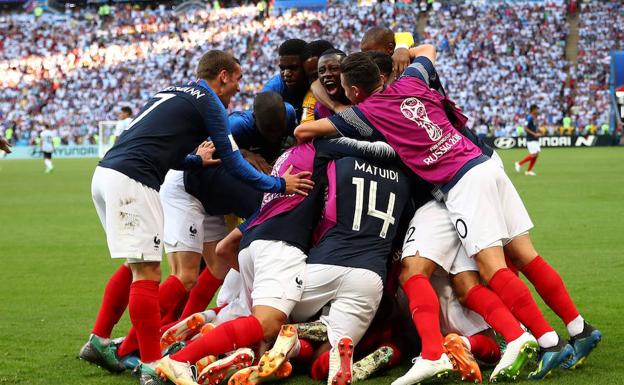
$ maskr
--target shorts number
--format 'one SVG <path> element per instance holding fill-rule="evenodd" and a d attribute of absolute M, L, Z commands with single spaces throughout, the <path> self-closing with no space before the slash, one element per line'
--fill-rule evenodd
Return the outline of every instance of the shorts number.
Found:
<path fill-rule="evenodd" d="M 404 244 L 409 243 L 414 241 L 413 234 L 414 236 L 415 231 L 415 227 L 411 226 L 413 227 L 409 227 L 407 231 L 405 240 Z"/>
<path fill-rule="evenodd" d="M 369 198 L 367 215 L 380 219 L 384 221 L 379 236 L 385 239 L 390 225 L 395 223 L 395 219 L 393 216 L 395 201 L 395 193 L 390 193 L 387 212 L 380 211 L 376 209 L 377 189 L 377 182 L 371 180 L 369 190 Z M 355 209 L 352 230 L 356 231 L 360 230 L 363 208 L 364 190 L 365 182 L 364 178 L 357 177 L 353 177 L 352 182 L 356 187 L 356 194 Z"/>
<path fill-rule="evenodd" d="M 141 114 L 130 123 L 126 129 L 127 130 L 131 128 L 158 106 L 168 100 L 176 96 L 175 94 L 169 93 L 159 93 L 154 96 L 154 98 L 158 99 L 160 99 L 155 102 Z"/>

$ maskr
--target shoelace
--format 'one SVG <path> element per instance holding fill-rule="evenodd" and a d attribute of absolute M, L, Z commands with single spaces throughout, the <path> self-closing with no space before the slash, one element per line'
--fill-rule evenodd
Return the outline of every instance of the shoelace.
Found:
<path fill-rule="evenodd" d="M 422 357 L 420 356 L 413 358 L 411 362 L 413 363 L 411 364 L 416 364 L 417 361 L 422 360 Z"/>

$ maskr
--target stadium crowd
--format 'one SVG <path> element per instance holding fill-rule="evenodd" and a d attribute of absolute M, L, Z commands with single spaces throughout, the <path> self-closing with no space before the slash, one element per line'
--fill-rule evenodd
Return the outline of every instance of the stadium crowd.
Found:
<path fill-rule="evenodd" d="M 582 128 L 608 123 L 610 105 L 609 94 L 610 50 L 620 50 L 624 48 L 624 29 L 616 27 L 624 25 L 624 10 L 621 1 L 612 1 L 596 2 L 590 1 L 581 3 L 581 14 L 579 30 L 579 47 L 577 65 L 572 73 L 575 83 L 574 105 L 571 110 L 573 118 L 577 122 L 577 126 Z"/>
<path fill-rule="evenodd" d="M 191 81 L 192 71 L 189 65 L 205 48 L 220 48 L 239 52 L 246 71 L 241 93 L 231 105 L 232 110 L 249 108 L 253 94 L 277 71 L 274 53 L 281 38 L 296 35 L 308 40 L 331 37 L 340 42 L 338 47 L 348 52 L 356 50 L 359 36 L 379 19 L 385 20 L 389 27 L 414 33 L 418 18 L 418 8 L 383 3 L 372 8 L 337 4 L 322 12 L 294 11 L 260 20 L 254 6 L 178 13 L 164 9 L 142 10 L 119 6 L 114 8 L 111 17 L 101 17 L 91 10 L 81 10 L 62 20 L 44 17 L 33 21 L 33 15 L 11 14 L 0 16 L 0 54 L 0 118 L 3 122 L 2 132 L 8 130 L 13 144 L 32 144 L 46 125 L 55 130 L 64 143 L 70 144 L 96 141 L 98 120 L 116 120 L 120 103 L 136 110 L 154 90 L 171 83 Z M 550 0 L 543 2 L 515 2 L 511 5 L 488 2 L 435 2 L 425 33 L 427 39 L 437 45 L 440 53 L 440 71 L 445 77 L 449 94 L 465 108 L 475 129 L 486 135 L 512 135 L 525 118 L 522 113 L 529 100 L 542 106 L 542 120 L 551 130 L 561 121 L 574 99 L 573 118 L 577 127 L 584 128 L 590 119 L 597 126 L 605 122 L 607 115 L 606 75 L 608 71 L 608 49 L 621 40 L 621 31 L 600 20 L 621 17 L 617 2 L 591 2 L 582 5 L 580 51 L 575 90 L 564 86 L 567 74 L 564 46 L 567 30 L 565 0 Z"/>
<path fill-rule="evenodd" d="M 383 4 L 374 8 L 337 5 L 324 12 L 292 12 L 258 21 L 256 7 L 251 6 L 216 10 L 209 9 L 180 14 L 161 8 L 157 10 L 137 10 L 117 6 L 111 18 L 101 18 L 87 10 L 74 15 L 66 22 L 57 22 L 41 19 L 33 22 L 31 15 L 8 15 L 0 19 L 0 33 L 4 38 L 0 44 L 2 59 L 0 63 L 0 116 L 6 128 L 13 127 L 12 142 L 34 143 L 35 134 L 48 125 L 57 130 L 64 143 L 80 143 L 86 138 L 94 138 L 99 120 L 115 120 L 119 104 L 128 105 L 135 111 L 156 90 L 172 83 L 185 83 L 192 79 L 191 63 L 198 58 L 200 53 L 210 48 L 226 49 L 241 53 L 240 59 L 247 70 L 240 94 L 230 107 L 234 110 L 249 108 L 254 94 L 259 91 L 268 78 L 278 72 L 274 56 L 279 41 L 285 37 L 297 35 L 310 40 L 321 37 L 333 37 L 342 42 L 340 47 L 350 52 L 358 46 L 358 39 L 366 28 L 374 24 L 378 15 L 396 26 L 414 26 L 417 13 Z"/>
<path fill-rule="evenodd" d="M 542 107 L 543 122 L 552 127 L 560 122 L 566 109 L 564 103 L 564 86 L 567 74 L 564 49 L 567 32 L 566 17 L 566 2 L 561 0 L 550 0 L 541 2 L 500 3 L 496 2 L 457 2 L 447 3 L 429 17 L 429 26 L 426 31 L 430 42 L 435 44 L 440 52 L 438 69 L 446 82 L 447 91 L 473 120 L 474 128 L 481 134 L 495 134 L 499 136 L 515 134 L 516 126 L 524 124 L 526 107 L 523 101 L 529 100 Z"/>

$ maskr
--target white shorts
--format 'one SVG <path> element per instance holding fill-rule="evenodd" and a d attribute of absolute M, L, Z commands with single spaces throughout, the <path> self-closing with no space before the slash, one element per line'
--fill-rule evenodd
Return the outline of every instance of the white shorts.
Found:
<path fill-rule="evenodd" d="M 533 224 L 519 195 L 503 169 L 494 160 L 488 160 L 469 170 L 448 193 L 444 199 L 451 219 L 462 243 L 469 256 L 475 255 L 482 250 L 494 246 L 503 246 L 516 237 L 526 233 L 532 228 Z"/>
<path fill-rule="evenodd" d="M 540 152 L 541 148 L 539 140 L 535 140 L 537 141 L 527 141 L 527 148 L 530 154 L 536 154 Z"/>
<path fill-rule="evenodd" d="M 468 256 L 463 248 L 445 204 L 432 199 L 417 210 L 409 225 L 404 241 L 402 253 L 402 258 L 414 256 L 417 252 L 422 257 L 434 262 L 447 272 L 451 274 L 458 274 L 464 271 L 479 271 L 473 257 Z"/>
<path fill-rule="evenodd" d="M 221 287 L 217 296 L 216 303 L 217 306 L 223 306 L 224 304 L 228 304 L 235 300 L 239 295 L 242 289 L 242 279 L 240 273 L 234 269 L 230 269 L 226 275 L 223 283 Z"/>
<path fill-rule="evenodd" d="M 226 305 L 221 310 L 213 322 L 216 325 L 232 320 L 236 318 L 250 315 L 251 311 L 247 303 L 242 299 L 240 295 L 242 288 L 242 280 L 239 272 L 231 268 L 225 277 L 224 282 L 219 291 L 216 301 L 217 306 L 221 306 Z"/>
<path fill-rule="evenodd" d="M 162 258 L 162 246 L 161 239 L 163 232 L 163 214 L 158 192 L 153 189 L 142 184 L 115 170 L 98 166 L 95 170 L 92 181 L 92 197 L 97 213 L 106 232 L 108 247 L 112 258 L 127 258 L 129 263 L 150 262 L 160 262 Z"/>
<path fill-rule="evenodd" d="M 440 306 L 440 321 L 441 331 L 443 335 L 454 333 L 464 336 L 472 336 L 490 328 L 483 318 L 478 314 L 465 307 L 460 303 L 453 290 L 450 279 L 449 274 L 441 269 L 437 269 L 432 275 L 430 279 L 431 284 L 438 295 Z"/>
<path fill-rule="evenodd" d="M 166 253 L 189 251 L 202 254 L 204 243 L 223 239 L 227 233 L 223 216 L 208 216 L 199 200 L 185 191 L 183 176 L 183 171 L 169 170 L 160 191 L 160 197 L 164 214 L 164 235 L 165 249 Z"/>
<path fill-rule="evenodd" d="M 307 255 L 298 248 L 282 241 L 256 240 L 239 253 L 239 269 L 242 280 L 241 298 L 245 301 L 250 309 L 257 305 L 269 306 L 279 310 L 289 316 L 292 310 L 300 299 L 304 288 Z"/>
<path fill-rule="evenodd" d="M 350 336 L 356 345 L 365 334 L 375 315 L 383 294 L 383 283 L 379 275 L 367 269 L 321 264 L 309 264 L 306 270 L 306 284 L 300 302 L 296 305 L 291 314 L 291 318 L 297 322 L 307 321 L 320 311 L 325 305 L 330 304 L 329 311 L 321 315 L 320 321 L 328 327 L 328 340 L 334 347 L 343 336 Z"/>

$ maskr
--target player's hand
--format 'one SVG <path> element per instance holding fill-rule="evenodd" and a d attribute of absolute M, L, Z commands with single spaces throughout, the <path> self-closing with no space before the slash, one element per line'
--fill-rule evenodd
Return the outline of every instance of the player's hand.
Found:
<path fill-rule="evenodd" d="M 10 146 L 8 142 L 4 137 L 0 137 L 0 150 L 4 151 L 5 153 L 9 154 L 12 152 L 10 148 Z"/>
<path fill-rule="evenodd" d="M 395 51 L 392 57 L 393 61 L 393 72 L 396 78 L 400 77 L 405 69 L 411 64 L 410 58 L 410 54 L 408 48 L 399 48 L 395 50 Z"/>
<path fill-rule="evenodd" d="M 304 171 L 297 174 L 291 174 L 293 167 L 291 164 L 286 171 L 282 176 L 286 183 L 285 194 L 291 194 L 295 193 L 304 196 L 308 195 L 307 191 L 314 187 L 314 182 L 307 178 L 311 176 L 312 172 Z"/>
<path fill-rule="evenodd" d="M 202 163 L 203 167 L 215 165 L 221 163 L 221 159 L 213 159 L 213 156 L 216 150 L 215 146 L 214 146 L 213 142 L 209 141 L 204 141 L 198 148 L 197 153 L 202 159 Z"/>
<path fill-rule="evenodd" d="M 241 155 L 255 168 L 259 171 L 267 174 L 271 174 L 272 167 L 268 163 L 261 155 L 251 152 L 247 150 L 241 149 Z"/>

